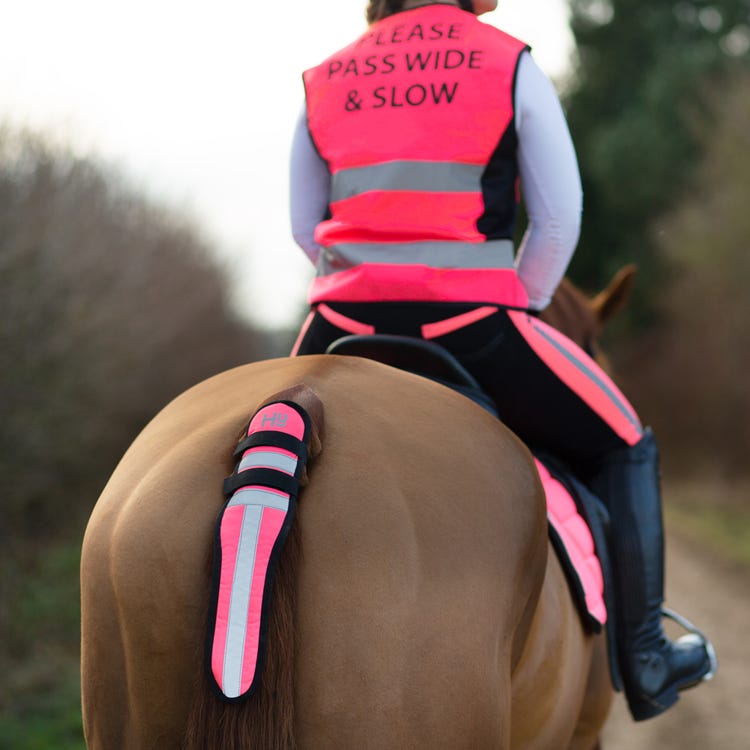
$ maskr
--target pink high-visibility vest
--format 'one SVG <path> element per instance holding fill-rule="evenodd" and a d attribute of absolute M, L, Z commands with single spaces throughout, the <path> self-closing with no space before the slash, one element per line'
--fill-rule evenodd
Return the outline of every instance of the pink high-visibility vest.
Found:
<path fill-rule="evenodd" d="M 318 224 L 315 237 L 323 249 L 309 301 L 473 301 L 526 307 L 527 296 L 514 271 L 512 238 L 518 197 L 514 113 L 514 83 L 519 58 L 527 45 L 454 6 L 432 5 L 396 14 L 373 25 L 357 40 L 304 74 L 309 130 L 314 143 L 331 172 L 330 217 Z"/>

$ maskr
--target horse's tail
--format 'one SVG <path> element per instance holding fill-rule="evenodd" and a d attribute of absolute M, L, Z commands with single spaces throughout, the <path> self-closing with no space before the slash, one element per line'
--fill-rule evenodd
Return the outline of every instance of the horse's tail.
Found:
<path fill-rule="evenodd" d="M 222 700 L 213 692 L 204 669 L 200 673 L 184 735 L 183 750 L 255 750 L 293 750 L 296 746 L 294 730 L 294 675 L 296 588 L 297 574 L 301 553 L 301 538 L 299 523 L 294 521 L 276 568 L 266 642 L 266 658 L 259 686 L 252 695 L 242 702 L 229 703 Z M 263 402 L 292 401 L 301 406 L 310 417 L 311 425 L 307 464 L 300 483 L 306 485 L 309 462 L 320 452 L 323 432 L 323 409 L 321 401 L 309 387 L 300 384 L 277 394 Z"/>

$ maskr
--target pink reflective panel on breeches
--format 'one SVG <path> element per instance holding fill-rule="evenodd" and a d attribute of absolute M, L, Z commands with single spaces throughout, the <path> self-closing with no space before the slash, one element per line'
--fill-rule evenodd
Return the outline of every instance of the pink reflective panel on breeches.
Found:
<path fill-rule="evenodd" d="M 524 312 L 508 311 L 509 318 L 527 343 L 545 365 L 622 439 L 629 445 L 634 445 L 642 438 L 643 428 L 637 415 L 625 396 L 596 362 L 572 341 L 552 327 Z"/>

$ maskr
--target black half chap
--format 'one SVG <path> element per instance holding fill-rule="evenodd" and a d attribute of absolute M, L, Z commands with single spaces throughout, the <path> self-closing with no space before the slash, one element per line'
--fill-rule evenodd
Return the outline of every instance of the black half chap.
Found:
<path fill-rule="evenodd" d="M 403 335 L 429 339 L 445 347 L 467 368 L 496 403 L 503 421 L 531 447 L 553 452 L 581 469 L 611 451 L 630 444 L 601 416 L 595 411 L 544 362 L 527 341 L 511 319 L 511 312 L 505 309 L 471 304 L 437 303 L 384 303 L 334 303 L 316 306 L 301 333 L 294 352 L 298 355 L 323 353 L 334 340 L 349 334 L 363 332 Z M 589 358 L 571 341 L 565 345 L 591 365 Z M 634 414 L 633 432 L 641 429 Z M 469 324 L 451 325 L 452 319 L 460 322 L 463 318 Z M 591 367 L 591 377 L 596 379 L 596 372 Z"/>

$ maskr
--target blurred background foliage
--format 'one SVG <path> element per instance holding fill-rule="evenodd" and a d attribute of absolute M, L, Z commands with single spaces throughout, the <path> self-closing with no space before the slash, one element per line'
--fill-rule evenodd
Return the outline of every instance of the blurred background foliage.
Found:
<path fill-rule="evenodd" d="M 728 77 L 747 67 L 750 42 L 750 3 L 746 0 L 691 0 L 652 2 L 641 0 L 570 0 L 571 26 L 576 45 L 574 71 L 563 100 L 578 153 L 584 191 L 584 221 L 579 247 L 570 269 L 571 278 L 585 286 L 594 287 L 624 262 L 636 262 L 643 269 L 629 317 L 636 330 L 652 321 L 656 311 L 653 304 L 660 296 L 672 270 L 670 259 L 658 250 L 651 229 L 654 222 L 681 201 L 696 165 L 711 142 L 712 101 L 706 100 L 706 92 L 725 86 Z"/>
<path fill-rule="evenodd" d="M 150 200 L 106 163 L 78 156 L 48 136 L 0 127 L 0 597 L 0 748 L 82 748 L 78 694 L 78 552 L 87 515 L 120 456 L 144 424 L 174 395 L 222 369 L 287 352 L 290 333 L 261 331 L 236 316 L 229 303 L 229 284 L 210 241 L 188 215 Z M 587 291 L 596 292 L 622 264 L 636 261 L 641 270 L 628 316 L 606 336 L 617 379 L 660 438 L 667 477 L 719 478 L 731 482 L 747 482 L 750 441 L 750 392 L 745 383 L 750 364 L 750 257 L 747 246 L 750 235 L 750 0 L 656 2 L 643 0 L 570 0 L 577 51 L 573 73 L 565 85 L 564 103 L 579 157 L 585 193 L 583 234 L 569 274 Z M 713 527 L 737 529 L 737 513 L 747 515 L 747 498 L 734 491 L 729 508 L 720 493 L 697 500 L 720 520 Z"/>
<path fill-rule="evenodd" d="M 747 322 L 748 294 L 742 290 L 750 278 L 748 262 L 748 154 L 750 70 L 750 0 L 683 0 L 657 3 L 640 0 L 570 0 L 571 26 L 576 44 L 574 69 L 564 95 L 564 103 L 578 155 L 584 189 L 584 214 L 581 238 L 568 275 L 586 290 L 595 291 L 621 265 L 635 261 L 640 269 L 634 295 L 622 321 L 613 328 L 608 339 L 623 388 L 660 437 L 666 471 L 731 475 L 744 471 L 750 442 L 750 400 L 742 378 L 750 353 Z"/>
<path fill-rule="evenodd" d="M 668 469 L 674 472 L 731 477 L 749 473 L 750 429 L 750 390 L 747 386 L 747 374 L 750 370 L 750 252 L 750 72 L 735 75 L 706 97 L 713 116 L 700 133 L 706 141 L 701 156 L 673 207 L 649 225 L 649 240 L 669 271 L 669 280 L 654 297 L 659 322 L 622 342 L 620 353 L 629 392 L 651 418 L 662 441 Z"/>
<path fill-rule="evenodd" d="M 234 317 L 228 306 L 228 284 L 200 230 L 185 217 L 142 198 L 108 167 L 79 158 L 33 134 L 0 132 L 0 379 L 4 416 L 0 437 L 0 474 L 8 483 L 3 499 L 5 519 L 24 536 L 60 528 L 60 490 L 74 497 L 88 496 L 102 481 L 102 466 L 111 466 L 132 435 L 169 399 L 208 375 L 266 353 L 266 337 Z M 79 503 L 64 504 L 68 520 Z"/>
<path fill-rule="evenodd" d="M 0 478 L 2 518 L 0 525 L 0 675 L 0 748 L 44 748 L 80 746 L 80 716 L 78 710 L 78 559 L 85 520 L 109 475 L 134 436 L 165 403 L 200 380 L 228 368 L 288 350 L 287 335 L 259 331 L 237 318 L 230 308 L 228 278 L 217 262 L 215 249 L 187 216 L 144 197 L 116 171 L 103 163 L 79 157 L 46 136 L 0 128 Z M 53 711 L 53 726 L 38 718 Z"/>

